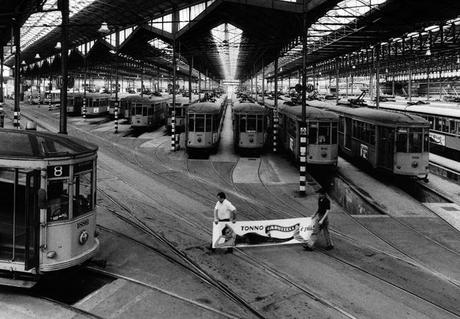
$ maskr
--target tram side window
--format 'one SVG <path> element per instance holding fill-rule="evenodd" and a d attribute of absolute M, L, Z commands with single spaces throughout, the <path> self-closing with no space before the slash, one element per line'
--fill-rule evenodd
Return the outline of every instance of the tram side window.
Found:
<path fill-rule="evenodd" d="M 424 118 L 428 120 L 430 124 L 430 128 L 433 129 L 434 129 L 434 121 L 435 119 L 431 116 L 427 116 Z"/>
<path fill-rule="evenodd" d="M 434 130 L 438 131 L 442 131 L 442 118 L 436 117 L 434 119 Z"/>
<path fill-rule="evenodd" d="M 330 144 L 330 123 L 319 123 L 318 142 L 318 144 Z"/>
<path fill-rule="evenodd" d="M 450 133 L 455 135 L 459 135 L 460 131 L 460 121 L 456 120 L 449 120 L 450 124 L 449 125 L 450 129 Z"/>
<path fill-rule="evenodd" d="M 195 120 L 193 115 L 190 115 L 188 121 L 188 131 L 191 132 L 195 131 Z"/>
<path fill-rule="evenodd" d="M 54 221 L 65 220 L 69 218 L 69 198 L 68 179 L 60 179 L 58 180 L 49 180 L 47 189 L 48 209 L 48 221 Z"/>
<path fill-rule="evenodd" d="M 204 130 L 205 122 L 204 115 L 196 115 L 195 120 L 195 131 L 198 132 L 203 132 Z"/>
<path fill-rule="evenodd" d="M 154 107 L 156 106 L 152 104 L 148 109 L 148 116 L 152 116 L 154 112 Z"/>
<path fill-rule="evenodd" d="M 148 114 L 148 107 L 145 105 L 144 105 L 140 107 L 142 110 L 142 114 L 143 116 L 147 116 Z"/>
<path fill-rule="evenodd" d="M 254 115 L 248 115 L 247 130 L 248 131 L 254 132 L 256 131 L 256 127 L 257 123 L 256 120 L 256 116 Z"/>
<path fill-rule="evenodd" d="M 409 140 L 409 152 L 412 153 L 421 153 L 422 151 L 423 139 L 422 141 L 423 133 L 423 129 L 419 128 L 413 128 L 415 129 L 410 129 Z"/>
<path fill-rule="evenodd" d="M 242 133 L 246 132 L 246 115 L 240 115 L 240 133 Z"/>
<path fill-rule="evenodd" d="M 310 123 L 308 139 L 308 143 L 311 144 L 317 144 L 317 138 L 318 128 L 318 124 L 316 123 Z"/>
<path fill-rule="evenodd" d="M 80 173 L 82 174 L 75 175 L 74 180 L 73 208 L 73 218 L 77 217 L 88 212 L 92 209 L 92 172 Z"/>
<path fill-rule="evenodd" d="M 398 129 L 396 141 L 396 152 L 407 152 L 407 130 L 405 129 Z"/>

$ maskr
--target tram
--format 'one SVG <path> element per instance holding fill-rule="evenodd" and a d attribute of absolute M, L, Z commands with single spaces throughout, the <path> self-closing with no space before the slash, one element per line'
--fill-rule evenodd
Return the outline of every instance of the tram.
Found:
<path fill-rule="evenodd" d="M 338 126 L 339 118 L 335 113 L 307 106 L 306 109 L 307 142 L 306 159 L 307 164 L 322 165 L 337 165 L 338 157 Z M 300 132 L 302 120 L 302 105 L 291 105 L 284 103 L 278 107 L 279 121 L 279 142 L 281 147 L 298 163 L 300 162 Z"/>
<path fill-rule="evenodd" d="M 118 95 L 119 105 L 118 114 L 118 118 L 122 118 L 129 119 L 130 117 L 129 113 L 129 109 L 125 98 L 131 96 L 140 96 L 128 93 L 119 93 Z M 112 95 L 109 99 L 109 106 L 108 110 L 109 116 L 114 117 L 115 109 L 115 96 L 113 93 Z"/>
<path fill-rule="evenodd" d="M 151 96 L 150 98 L 138 96 L 131 96 L 124 98 L 126 102 L 129 109 L 131 120 L 131 127 L 135 129 L 144 129 L 156 127 L 165 124 L 167 109 L 167 105 L 171 98 L 167 97 Z"/>
<path fill-rule="evenodd" d="M 436 103 L 432 102 L 428 105 L 419 104 L 409 105 L 401 103 L 389 102 L 381 102 L 379 105 L 381 109 L 400 112 L 417 115 L 426 119 L 430 124 L 430 131 L 429 135 L 430 145 L 430 152 L 449 158 L 453 160 L 460 161 L 460 109 L 458 108 L 458 104 L 446 103 Z"/>
<path fill-rule="evenodd" d="M 221 97 L 216 99 L 211 99 L 205 102 L 198 102 L 190 105 L 187 110 L 186 115 L 186 149 L 189 154 L 197 151 L 212 152 L 217 149 L 223 124 L 227 103 L 226 97 Z"/>
<path fill-rule="evenodd" d="M 0 189 L 2 194 L 0 201 L 0 284 L 25 287 L 32 287 L 41 275 L 78 265 L 93 257 L 99 246 L 99 240 L 95 237 L 96 221 L 96 168 L 97 146 L 75 138 L 58 134 L 21 130 L 0 129 Z"/>
<path fill-rule="evenodd" d="M 83 103 L 83 96 L 85 96 L 81 93 L 68 93 L 67 98 L 67 112 L 70 114 L 76 115 L 80 115 L 81 114 L 81 110 Z"/>
<path fill-rule="evenodd" d="M 175 107 L 172 102 L 172 97 L 170 102 L 168 105 L 168 110 L 167 127 L 168 131 L 171 131 L 171 127 L 172 117 L 173 112 L 175 109 L 175 129 L 176 133 L 184 132 L 185 128 L 185 121 L 186 113 L 187 109 L 190 104 L 190 101 L 188 97 L 176 96 Z M 199 96 L 192 96 L 192 103 L 196 102 Z"/>
<path fill-rule="evenodd" d="M 335 112 L 339 115 L 339 148 L 342 153 L 349 157 L 366 163 L 375 168 L 390 172 L 392 174 L 423 179 L 427 179 L 429 168 L 429 131 L 430 125 L 428 121 L 419 116 L 374 109 L 370 108 L 352 108 L 341 106 L 328 105 L 327 110 Z"/>
<path fill-rule="evenodd" d="M 52 90 L 50 91 L 46 91 L 44 96 L 43 103 L 47 105 L 60 105 L 60 90 Z"/>
<path fill-rule="evenodd" d="M 261 151 L 264 146 L 267 139 L 267 118 L 268 114 L 266 108 L 263 106 L 255 103 L 245 102 L 235 102 L 232 107 L 232 112 L 233 134 L 235 151 L 254 150 Z"/>
<path fill-rule="evenodd" d="M 104 115 L 108 113 L 109 101 L 109 95 L 105 94 L 93 93 L 86 93 L 86 115 L 89 116 L 95 116 Z"/>

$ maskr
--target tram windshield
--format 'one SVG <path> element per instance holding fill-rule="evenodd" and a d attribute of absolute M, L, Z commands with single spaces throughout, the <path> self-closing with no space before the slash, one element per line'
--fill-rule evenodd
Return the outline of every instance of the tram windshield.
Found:
<path fill-rule="evenodd" d="M 330 123 L 319 123 L 318 140 L 318 144 L 330 144 Z"/>
<path fill-rule="evenodd" d="M 92 172 L 86 172 L 84 173 L 75 174 L 74 179 L 73 202 L 73 216 L 74 218 L 91 211 L 92 207 Z"/>
<path fill-rule="evenodd" d="M 195 122 L 195 131 L 198 132 L 203 132 L 204 130 L 205 125 L 204 120 L 205 115 L 196 115 Z"/>
<path fill-rule="evenodd" d="M 49 180 L 47 189 L 48 209 L 48 221 L 54 221 L 67 220 L 69 217 L 69 188 L 68 179 L 59 179 L 55 180 Z"/>
<path fill-rule="evenodd" d="M 309 131 L 308 142 L 310 144 L 317 144 L 317 138 L 318 128 L 318 124 L 316 123 L 310 123 Z"/>
<path fill-rule="evenodd" d="M 420 153 L 422 152 L 423 142 L 423 129 L 421 128 L 413 128 L 415 129 L 410 129 L 409 140 L 409 153 Z"/>
<path fill-rule="evenodd" d="M 248 115 L 247 120 L 247 131 L 255 132 L 257 124 L 256 117 L 255 115 Z"/>

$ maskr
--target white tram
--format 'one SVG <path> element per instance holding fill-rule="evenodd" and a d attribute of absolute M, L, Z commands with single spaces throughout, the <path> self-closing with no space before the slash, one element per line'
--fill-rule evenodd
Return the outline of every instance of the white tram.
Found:
<path fill-rule="evenodd" d="M 266 131 L 268 113 L 265 107 L 256 103 L 244 102 L 235 102 L 232 107 L 232 115 L 234 144 L 235 150 L 246 150 L 251 149 L 260 151 L 264 146 L 267 139 L 267 129 Z"/>
<path fill-rule="evenodd" d="M 0 203 L 0 284 L 25 287 L 32 287 L 40 275 L 78 265 L 90 259 L 96 252 L 100 242 L 95 238 L 96 218 L 95 210 L 97 146 L 68 136 L 32 131 L 0 129 Z"/>

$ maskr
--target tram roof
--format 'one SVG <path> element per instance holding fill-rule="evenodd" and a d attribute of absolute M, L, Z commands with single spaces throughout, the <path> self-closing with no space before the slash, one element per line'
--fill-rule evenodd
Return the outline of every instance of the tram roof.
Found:
<path fill-rule="evenodd" d="M 342 114 L 348 115 L 354 118 L 358 118 L 384 124 L 412 125 L 423 124 L 429 124 L 428 121 L 421 117 L 416 115 L 389 111 L 366 107 L 354 108 L 343 106 L 330 105 L 325 109 L 332 111 Z"/>
<path fill-rule="evenodd" d="M 232 111 L 235 113 L 239 112 L 242 113 L 263 114 L 267 113 L 265 107 L 256 103 L 244 102 L 243 103 L 235 102 L 232 107 Z"/>
<path fill-rule="evenodd" d="M 217 102 L 213 103 L 214 102 L 197 102 L 199 103 L 194 103 L 189 106 L 188 108 L 188 112 L 191 113 L 219 113 L 222 108 L 222 107 L 221 103 Z"/>
<path fill-rule="evenodd" d="M 440 103 L 439 104 L 435 103 L 416 105 L 418 104 L 410 105 L 398 103 L 386 102 L 384 103 L 380 103 L 380 108 L 390 110 L 406 112 L 411 113 L 416 113 L 437 116 L 435 115 L 459 119 L 460 117 L 460 109 L 458 105 L 453 106 L 448 104 L 445 106 Z"/>
<path fill-rule="evenodd" d="M 0 129 L 0 158 L 7 159 L 39 159 L 76 157 L 81 155 L 94 153 L 98 150 L 97 146 L 77 138 L 60 134 L 32 131 L 22 130 Z"/>
<path fill-rule="evenodd" d="M 325 110 L 317 108 L 306 106 L 306 118 L 309 120 L 333 120 L 338 121 L 338 115 L 332 112 Z M 302 114 L 302 106 L 300 105 L 291 106 L 287 104 L 283 104 L 278 107 L 279 111 L 283 113 L 292 114 L 296 116 L 301 120 Z"/>

